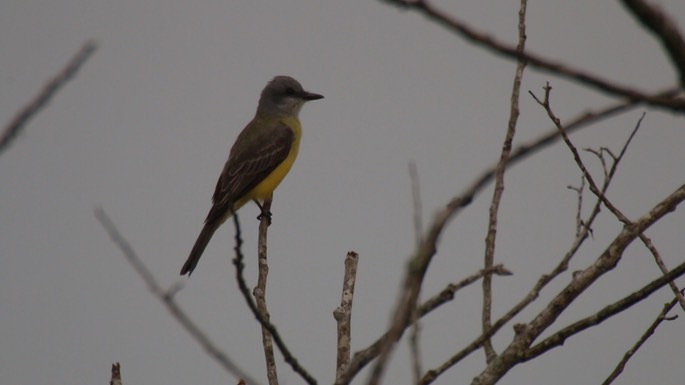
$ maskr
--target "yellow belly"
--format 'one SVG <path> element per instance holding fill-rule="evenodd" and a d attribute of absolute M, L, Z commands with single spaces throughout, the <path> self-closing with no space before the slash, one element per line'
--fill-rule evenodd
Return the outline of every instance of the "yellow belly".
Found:
<path fill-rule="evenodd" d="M 282 121 L 294 130 L 294 139 L 290 151 L 284 161 L 280 164 L 261 182 L 241 199 L 236 205 L 236 209 L 246 203 L 252 200 L 256 200 L 263 201 L 269 198 L 273 192 L 285 177 L 292 167 L 299 151 L 299 146 L 301 134 L 301 129 L 299 121 L 293 117 Z"/>
<path fill-rule="evenodd" d="M 253 199 L 262 200 L 269 198 L 278 185 L 279 185 L 291 168 L 296 158 L 298 151 L 298 142 L 295 142 L 288 155 L 284 161 L 274 170 L 248 194 L 249 200 Z"/>

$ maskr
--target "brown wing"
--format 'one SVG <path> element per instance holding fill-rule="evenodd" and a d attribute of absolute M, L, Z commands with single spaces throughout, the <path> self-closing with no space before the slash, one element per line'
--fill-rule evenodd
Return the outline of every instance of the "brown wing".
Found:
<path fill-rule="evenodd" d="M 290 151 L 294 138 L 293 129 L 281 123 L 275 127 L 270 129 L 266 137 L 260 136 L 243 140 L 239 137 L 236 143 L 241 142 L 241 148 L 233 148 L 219 179 L 213 197 L 213 206 L 207 217 L 206 222 L 222 221 L 228 211 L 233 210 L 233 205 L 268 176 L 287 156 Z"/>

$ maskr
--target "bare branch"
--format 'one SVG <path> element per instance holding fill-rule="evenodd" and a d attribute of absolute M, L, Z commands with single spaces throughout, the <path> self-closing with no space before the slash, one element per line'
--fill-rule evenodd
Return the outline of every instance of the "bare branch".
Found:
<path fill-rule="evenodd" d="M 519 114 L 519 98 L 521 82 L 526 64 L 525 60 L 520 58 L 517 64 L 512 90 L 509 121 L 499 161 L 495 170 L 495 186 L 492 200 L 489 210 L 489 222 L 487 235 L 485 239 L 485 248 L 484 265 L 486 269 L 493 266 L 496 240 L 498 211 L 504 189 L 504 177 L 507 161 L 511 153 L 512 143 L 516 130 L 516 126 Z M 492 325 L 491 317 L 492 299 L 492 276 L 485 275 L 482 282 L 483 294 L 482 317 L 482 328 L 484 335 Z M 525 49 L 526 34 L 525 19 L 527 4 L 527 0 L 521 0 L 520 5 L 518 24 L 518 44 L 516 48 L 519 54 L 523 53 Z M 486 339 L 483 345 L 487 363 L 492 361 L 497 355 L 490 339 Z"/>
<path fill-rule="evenodd" d="M 244 257 L 241 249 L 242 245 L 241 230 L 238 215 L 234 213 L 233 220 L 235 227 L 235 240 L 236 244 L 234 248 L 235 254 L 233 261 L 236 268 L 236 276 L 239 288 L 248 306 L 257 320 L 260 322 L 261 326 L 268 331 L 279 349 L 285 360 L 291 367 L 298 374 L 310 385 L 316 385 L 317 381 L 300 365 L 298 361 L 289 350 L 283 341 L 275 326 L 260 312 L 252 298 L 248 287 L 243 275 L 244 267 Z"/>
<path fill-rule="evenodd" d="M 575 187 L 570 185 L 566 187 L 576 192 L 577 196 L 576 221 L 576 238 L 580 237 L 584 227 L 584 223 L 582 219 L 582 212 L 583 194 L 585 183 L 584 177 L 581 177 L 581 183 L 579 187 Z"/>
<path fill-rule="evenodd" d="M 382 344 L 378 359 L 372 370 L 368 384 L 375 385 L 380 381 L 386 364 L 397 341 L 401 336 L 410 320 L 411 315 L 416 305 L 425 274 L 432 259 L 436 252 L 438 239 L 448 222 L 464 207 L 470 203 L 483 186 L 473 183 L 464 193 L 454 198 L 448 203 L 447 207 L 437 214 L 427 234 L 408 263 L 401 293 L 391 318 L 391 324 Z"/>
<path fill-rule="evenodd" d="M 416 162 L 412 161 L 409 164 L 409 172 L 412 190 L 413 211 L 414 227 L 417 246 L 421 243 L 423 225 L 422 220 L 422 204 L 421 200 L 419 178 Z"/>
<path fill-rule="evenodd" d="M 501 264 L 497 264 L 487 269 L 483 269 L 456 283 L 451 283 L 447 285 L 447 287 L 421 304 L 418 308 L 418 313 L 421 318 L 443 304 L 452 300 L 457 292 L 484 277 L 492 274 L 500 276 L 509 276 L 513 274 Z"/>
<path fill-rule="evenodd" d="M 650 252 L 654 258 L 657 265 L 665 275 L 668 271 L 668 270 L 659 253 L 652 241 L 647 235 L 641 233 L 640 239 Z M 681 307 L 685 311 L 685 298 L 682 292 L 677 286 L 674 281 L 670 281 L 669 285 Z"/>
<path fill-rule="evenodd" d="M 679 74 L 681 87 L 685 88 L 685 41 L 679 31 L 676 23 L 664 12 L 658 7 L 642 0 L 621 0 L 624 5 L 636 18 L 640 23 L 654 34 L 663 46 Z"/>
<path fill-rule="evenodd" d="M 622 373 L 627 363 L 630 359 L 637 351 L 654 333 L 658 327 L 663 321 L 668 319 L 667 316 L 668 312 L 675 306 L 680 299 L 676 298 L 669 303 L 665 304 L 662 310 L 655 320 L 643 334 L 637 342 L 627 351 L 622 359 L 608 377 L 601 385 L 609 385 Z M 682 296 L 683 292 L 682 291 L 678 293 Z"/>
<path fill-rule="evenodd" d="M 206 334 L 202 331 L 199 328 L 180 307 L 173 298 L 173 294 L 178 291 L 178 287 L 174 287 L 173 290 L 164 291 L 151 272 L 143 262 L 126 239 L 121 234 L 106 213 L 103 208 L 99 207 L 93 211 L 96 217 L 108 234 L 111 239 L 124 255 L 128 261 L 143 280 L 147 286 L 149 291 L 162 302 L 170 313 L 203 348 L 204 350 L 228 372 L 238 378 L 245 378 L 251 384 L 257 385 L 259 383 L 250 376 L 229 358 L 227 354 L 218 348 Z"/>
<path fill-rule="evenodd" d="M 581 113 L 567 122 L 565 126 L 565 131 L 569 134 L 597 122 L 627 111 L 636 107 L 640 103 L 636 101 L 629 101 L 627 102 L 621 102 L 609 105 L 596 110 L 592 110 Z M 519 145 L 512 153 L 507 165 L 516 164 L 530 155 L 557 142 L 562 137 L 556 127 L 552 127 L 548 132 L 526 144 Z M 679 88 L 673 88 L 654 94 L 660 96 L 669 98 L 678 94 Z M 494 176 L 494 167 L 489 173 L 485 175 L 483 183 L 489 182 Z"/>
<path fill-rule="evenodd" d="M 333 313 L 335 319 L 337 323 L 337 349 L 336 372 L 336 379 L 340 378 L 349 365 L 351 346 L 351 315 L 356 277 L 357 268 L 359 257 L 356 252 L 348 251 L 344 264 L 345 268 L 342 293 L 340 306 L 335 309 Z"/>
<path fill-rule="evenodd" d="M 545 94 L 543 102 L 531 92 L 530 93 L 533 97 L 546 111 L 550 119 L 555 124 L 568 148 L 572 153 L 574 160 L 582 172 L 589 185 L 590 191 L 598 197 L 606 207 L 626 225 L 631 223 L 605 196 L 604 191 L 600 191 L 592 176 L 587 169 L 582 160 L 576 147 L 570 140 L 567 133 L 560 120 L 554 113 L 551 108 L 549 99 L 552 87 L 547 83 L 544 88 Z M 641 118 L 636 127 L 624 147 L 618 160 L 622 157 L 630 141 L 639 127 L 639 123 L 642 119 Z M 612 175 L 616 168 L 614 167 L 610 175 Z M 619 162 L 614 162 L 615 167 Z"/>
<path fill-rule="evenodd" d="M 617 169 L 619 163 L 625 154 L 630 143 L 640 127 L 641 123 L 645 116 L 644 112 L 627 140 L 618 156 L 614 156 L 609 149 L 605 150 L 613 157 L 613 163 L 611 168 L 607 173 L 602 152 L 596 155 L 602 160 L 607 180 L 610 180 L 614 175 Z M 640 239 L 653 256 L 657 265 L 665 275 L 668 271 L 658 251 L 649 237 L 645 234 L 640 234 Z M 685 298 L 675 283 L 670 281 L 669 285 L 674 293 L 684 311 L 685 309 Z M 616 208 L 612 211 L 619 220 L 625 224 L 630 224 L 631 222 L 625 215 Z M 601 199 L 606 190 L 607 189 L 602 189 L 602 194 L 597 197 Z"/>
<path fill-rule="evenodd" d="M 618 164 L 625 154 L 628 147 L 641 125 L 641 123 L 645 116 L 645 113 L 643 113 L 620 152 L 618 156 L 614 156 L 607 148 L 607 150 L 612 156 L 614 160 L 613 164 L 608 174 L 608 179 L 612 178 L 616 171 Z M 659 253 L 650 238 L 645 234 L 640 234 L 640 239 L 654 257 L 656 263 L 663 273 L 666 274 L 668 270 L 663 261 Z M 670 282 L 669 284 L 676 298 L 679 302 L 681 307 L 685 310 L 685 298 L 674 282 Z M 616 214 L 619 220 L 625 223 L 630 223 L 627 217 L 617 210 Z M 603 193 L 607 192 L 604 188 L 602 192 Z"/>
<path fill-rule="evenodd" d="M 508 275 L 512 273 L 502 265 L 498 264 L 487 270 L 483 269 L 462 280 L 457 283 L 452 283 L 440 292 L 432 297 L 417 308 L 417 318 L 421 318 L 446 303 L 454 299 L 456 292 L 473 283 L 487 274 Z M 336 380 L 336 385 L 348 384 L 356 374 L 372 360 L 380 354 L 382 345 L 389 337 L 389 332 L 386 333 L 369 346 L 362 350 L 355 353 L 347 369 L 343 375 Z M 408 322 L 405 328 L 411 324 Z"/>
<path fill-rule="evenodd" d="M 589 217 L 586 221 L 580 232 L 576 234 L 576 238 L 571 247 L 565 254 L 555 268 L 550 272 L 541 276 L 531 290 L 527 293 L 525 297 L 494 323 L 488 332 L 482 334 L 461 350 L 452 356 L 442 364 L 436 368 L 428 371 L 422 380 L 420 384 L 428 384 L 435 380 L 441 374 L 481 347 L 484 341 L 494 335 L 505 325 L 536 299 L 547 284 L 562 273 L 567 270 L 569 262 L 576 253 L 591 232 L 591 227 L 600 212 L 601 201 L 598 199 Z M 604 192 L 609 185 L 610 179 L 607 179 L 603 187 Z"/>
<path fill-rule="evenodd" d="M 599 198 L 602 202 L 620 221 L 626 225 L 632 225 L 632 221 L 628 218 L 605 197 L 606 187 L 600 191 L 589 172 L 582 161 L 577 150 L 569 138 L 563 126 L 552 110 L 549 103 L 549 97 L 551 90 L 549 83 L 545 86 L 545 99 L 541 102 L 534 94 L 533 96 L 546 110 L 550 118 L 555 124 L 560 132 L 564 141 L 573 154 L 574 159 L 581 170 L 585 179 L 588 180 L 590 191 Z M 645 114 L 643 113 L 627 140 L 618 156 L 612 156 L 614 160 L 613 164 L 608 173 L 607 181 L 614 176 L 619 163 L 625 154 L 630 143 L 634 137 L 640 126 Z M 640 239 L 650 251 L 654 257 L 657 264 L 665 274 L 667 270 L 656 249 L 649 238 L 645 234 L 640 234 Z M 674 282 L 669 285 L 680 302 L 685 310 L 685 299 Z M 597 156 L 601 159 L 606 171 L 606 166 L 600 152 Z"/>
<path fill-rule="evenodd" d="M 610 149 L 603 148 L 598 151 L 587 149 L 600 159 L 604 170 L 605 178 L 605 185 L 614 175 L 617 169 L 619 163 L 625 154 L 628 147 L 640 126 L 645 116 L 644 112 L 627 140 L 618 156 L 613 155 Z M 640 234 L 640 238 L 643 243 L 652 254 L 658 266 L 665 275 L 668 271 L 658 251 L 649 237 L 645 234 Z M 669 285 L 674 293 L 682 308 L 685 310 L 685 298 L 674 282 L 670 282 Z M 616 208 L 614 213 L 620 221 L 626 224 L 631 224 L 630 220 Z M 607 152 L 613 159 L 613 163 L 609 171 L 602 153 Z M 603 187 L 602 192 L 597 198 L 601 198 L 607 189 Z"/>
<path fill-rule="evenodd" d="M 523 361 L 528 361 L 546 352 L 555 347 L 563 345 L 566 339 L 583 331 L 589 328 L 600 324 L 611 317 L 622 312 L 648 297 L 656 291 L 666 285 L 671 281 L 685 274 L 685 261 L 671 271 L 654 280 L 639 290 L 604 308 L 598 312 L 590 316 L 580 320 L 564 328 L 527 350 L 524 354 L 520 355 Z"/>
<path fill-rule="evenodd" d="M 418 315 L 418 309 L 415 308 L 411 316 L 411 328 L 409 341 L 412 369 L 414 384 L 419 384 L 423 371 L 421 362 L 420 343 L 420 335 L 421 327 Z"/>
<path fill-rule="evenodd" d="M 64 68 L 48 82 L 34 99 L 23 107 L 3 129 L 0 135 L 0 154 L 4 151 L 25 126 L 40 110 L 44 108 L 59 90 L 70 80 L 72 80 L 82 66 L 92 55 L 96 51 L 97 45 L 93 40 L 86 41 L 76 54 L 72 57 Z"/>
<path fill-rule="evenodd" d="M 511 309 L 492 326 L 493 330 L 479 337 L 468 346 L 450 358 L 442 368 L 444 370 L 457 363 L 475 349 L 480 347 L 484 339 L 493 335 L 535 299 L 543 288 L 555 277 L 565 271 L 570 260 L 580 247 L 590 231 L 591 225 L 599 212 L 599 201 L 595 207 L 586 225 L 586 229 L 581 237 L 577 239 L 561 261 L 550 274 L 542 276 L 531 291 L 516 305 Z M 446 224 L 461 208 L 465 207 L 493 180 L 495 167 L 485 170 L 461 195 L 453 198 L 448 204 L 446 208 L 437 215 L 428 233 L 429 237 L 428 242 L 425 238 L 422 245 L 428 249 L 419 250 L 424 253 L 430 252 L 430 240 L 437 238 Z M 387 333 L 369 347 L 355 354 L 345 375 L 337 381 L 336 385 L 345 384 L 374 358 L 378 356 L 383 341 L 389 341 L 392 337 L 396 341 L 402 333 L 391 335 Z M 566 132 L 573 131 L 586 127 L 595 122 L 625 111 L 637 105 L 636 101 L 629 101 L 608 106 L 599 110 L 585 112 L 572 120 Z M 536 152 L 554 143 L 561 137 L 558 130 L 554 129 L 529 143 L 519 146 L 512 154 L 507 163 L 513 165 L 525 159 Z M 664 95 L 672 95 L 678 92 L 677 88 L 660 92 Z M 428 264 L 432 254 L 422 254 L 422 258 L 428 258 Z M 430 377 L 431 372 L 425 377 Z"/>
<path fill-rule="evenodd" d="M 600 277 L 615 267 L 621 258 L 625 249 L 633 242 L 638 235 L 667 214 L 673 211 L 685 198 L 685 185 L 682 185 L 648 212 L 640 218 L 631 226 L 626 225 L 620 233 L 590 267 L 574 274 L 572 282 L 553 298 L 545 308 L 528 324 L 515 326 L 516 336 L 510 344 L 478 377 L 474 379 L 473 384 L 493 384 L 505 375 L 512 367 L 520 362 L 520 356 L 537 337 L 583 292 Z M 493 327 L 497 326 L 497 322 Z"/>
<path fill-rule="evenodd" d="M 455 197 L 448 203 L 446 208 L 436 215 L 431 227 L 427 233 L 431 239 L 437 239 L 447 222 L 455 216 L 461 208 L 468 206 L 473 199 L 493 180 L 495 166 L 485 170 L 462 194 Z M 553 275 L 545 275 L 538 281 L 533 289 L 526 297 L 506 314 L 493 324 L 493 331 L 486 334 L 485 338 L 492 335 L 509 321 L 538 296 L 539 292 L 552 278 L 565 270 L 568 262 L 575 253 L 587 236 L 576 241 L 561 263 L 555 269 Z M 642 102 L 636 100 L 616 103 L 597 110 L 591 110 L 580 114 L 569 122 L 566 131 L 571 132 L 584 128 L 596 122 L 626 111 L 635 107 Z M 399 339 L 402 334 L 391 336 L 387 333 L 367 348 L 354 354 L 349 367 L 341 379 L 336 380 L 336 385 L 349 383 L 354 376 L 374 358 L 378 356 L 382 340 L 387 340 L 392 337 Z M 514 165 L 525 159 L 544 148 L 553 144 L 561 137 L 558 130 L 555 128 L 526 144 L 520 145 L 513 151 L 506 166 Z M 678 94 L 679 90 L 675 88 L 662 91 L 656 94 L 662 97 L 671 97 Z M 477 349 L 482 345 L 482 335 L 464 350 Z M 458 362 L 463 351 L 450 358 L 454 363 Z M 424 254 L 430 249 L 422 250 L 422 257 L 431 259 L 432 255 Z M 595 218 L 600 209 L 598 204 L 592 217 Z M 587 226 L 588 232 L 591 225 L 589 220 Z M 421 245 L 427 245 L 426 238 Z"/>
<path fill-rule="evenodd" d="M 416 247 L 422 242 L 422 231 L 423 227 L 422 218 L 422 211 L 419 180 L 417 167 L 415 161 L 410 161 L 409 166 L 409 171 L 412 189 L 413 212 Z M 418 383 L 422 374 L 422 370 L 420 350 L 420 326 L 417 309 L 415 307 L 411 317 L 412 329 L 410 335 L 409 342 L 413 373 L 414 377 L 414 383 Z"/>
<path fill-rule="evenodd" d="M 476 384 L 493 384 L 503 376 L 515 365 L 520 361 L 520 355 L 532 342 L 536 338 L 585 290 L 597 279 L 616 266 L 628 245 L 644 231 L 661 218 L 676 208 L 680 202 L 685 199 L 685 185 L 682 186 L 636 221 L 629 224 L 625 224 L 622 231 L 599 257 L 594 264 L 573 276 L 573 281 L 552 300 L 547 306 L 530 324 L 515 326 L 516 335 L 512 343 L 472 382 Z M 548 84 L 545 88 L 545 101 L 543 102 L 533 95 L 546 109 L 550 118 L 559 129 L 565 142 L 570 142 L 559 120 L 551 111 L 549 107 L 549 93 L 551 88 Z M 614 207 L 598 189 L 585 169 L 584 173 L 592 191 L 601 199 L 603 204 L 608 207 Z M 578 151 L 574 151 L 574 158 L 579 161 Z"/>
<path fill-rule="evenodd" d="M 586 221 L 583 233 L 579 236 L 557 266 L 548 274 L 541 276 L 529 293 L 503 316 L 494 323 L 491 330 L 475 339 L 472 343 L 451 357 L 440 367 L 430 371 L 424 376 L 422 383 L 427 383 L 471 353 L 472 351 L 481 347 L 484 340 L 492 336 L 538 297 L 540 292 L 553 278 L 566 271 L 568 264 L 590 233 L 592 224 L 600 211 L 601 201 L 598 200 L 589 217 Z M 626 111 L 638 105 L 638 101 L 628 101 L 607 106 L 598 110 L 585 112 L 572 119 L 566 128 L 566 132 L 572 132 L 586 127 L 596 122 Z M 437 215 L 438 227 L 451 218 L 448 210 L 452 209 L 456 210 L 469 204 L 471 200 L 493 180 L 496 165 L 482 173 L 462 195 L 456 197 L 448 204 L 447 209 Z M 507 166 L 515 165 L 540 150 L 555 143 L 561 137 L 559 130 L 555 127 L 547 133 L 526 144 L 520 145 L 513 151 L 507 162 Z M 377 356 L 380 342 L 376 340 L 374 344 L 354 355 L 349 369 L 343 378 L 343 382 L 336 382 L 336 385 L 348 383 L 353 376 L 373 359 Z M 677 94 L 678 89 L 668 89 L 658 94 L 669 97 Z M 603 191 L 608 187 L 608 181 L 604 182 Z M 381 339 L 388 339 L 387 332 Z"/>
<path fill-rule="evenodd" d="M 110 385 L 122 385 L 121 376 L 120 364 L 121 363 L 117 362 L 114 364 L 112 364 Z"/>
<path fill-rule="evenodd" d="M 260 214 L 260 221 L 258 241 L 258 282 L 253 291 L 257 308 L 262 318 L 268 321 L 270 320 L 265 298 L 266 294 L 266 286 L 269 269 L 267 259 L 267 232 L 270 221 L 269 215 Z M 264 351 L 267 376 L 270 385 L 278 385 L 278 377 L 274 354 L 272 338 L 268 330 L 262 325 L 262 342 Z M 264 202 L 260 208 L 263 213 L 269 213 L 272 201 L 270 197 Z"/>
<path fill-rule="evenodd" d="M 532 53 L 518 53 L 515 48 L 469 26 L 465 23 L 440 10 L 427 0 L 383 0 L 402 7 L 416 10 L 431 20 L 460 36 L 497 54 L 513 59 L 523 58 L 532 66 L 542 71 L 552 73 L 564 78 L 584 84 L 602 92 L 612 95 L 625 98 L 631 101 L 641 101 L 656 107 L 660 107 L 676 111 L 685 111 L 685 99 L 676 97 L 666 97 L 658 95 L 653 95 L 613 82 L 608 81 L 601 77 L 566 65 Z"/>

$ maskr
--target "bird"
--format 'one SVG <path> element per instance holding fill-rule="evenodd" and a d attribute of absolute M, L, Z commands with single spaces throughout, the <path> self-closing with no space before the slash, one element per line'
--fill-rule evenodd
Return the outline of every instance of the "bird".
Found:
<path fill-rule="evenodd" d="M 212 199 L 213 204 L 205 220 L 204 225 L 185 263 L 180 271 L 180 275 L 191 275 L 209 242 L 217 229 L 241 207 L 249 201 L 254 201 L 261 209 L 260 219 L 263 215 L 271 222 L 271 213 L 264 210 L 262 204 L 271 199 L 273 191 L 279 185 L 291 168 L 297 156 L 302 132 L 298 114 L 306 102 L 321 99 L 323 95 L 306 91 L 298 81 L 288 76 L 275 76 L 262 90 L 255 115 L 238 136 L 230 151 L 228 159 L 218 179 Z"/>

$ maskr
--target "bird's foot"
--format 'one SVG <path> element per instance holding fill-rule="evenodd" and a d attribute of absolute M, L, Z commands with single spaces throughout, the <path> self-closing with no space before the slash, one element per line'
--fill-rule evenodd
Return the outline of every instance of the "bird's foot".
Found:
<path fill-rule="evenodd" d="M 266 219 L 267 221 L 267 225 L 270 226 L 272 222 L 272 214 L 269 209 L 270 209 L 270 201 L 269 204 L 262 205 L 258 200 L 254 200 L 254 204 L 255 202 L 259 208 L 261 212 L 257 219 L 258 220 Z"/>
<path fill-rule="evenodd" d="M 267 225 L 270 226 L 272 222 L 272 213 L 269 211 L 262 210 L 260 214 L 258 215 L 257 220 L 267 219 Z"/>

